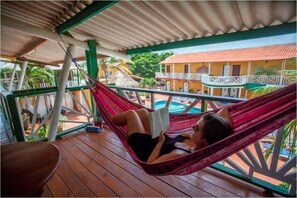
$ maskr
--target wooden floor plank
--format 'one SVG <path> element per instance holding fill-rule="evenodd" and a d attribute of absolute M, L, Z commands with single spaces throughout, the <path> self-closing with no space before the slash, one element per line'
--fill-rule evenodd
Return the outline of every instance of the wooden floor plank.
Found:
<path fill-rule="evenodd" d="M 62 180 L 57 173 L 55 174 L 54 174 L 52 178 L 47 182 L 47 185 L 51 193 L 54 197 L 72 197 L 74 196 L 71 192 L 67 186 Z"/>
<path fill-rule="evenodd" d="M 55 143 L 59 148 L 62 154 L 62 158 L 72 170 L 88 187 L 96 196 L 104 196 L 108 197 L 112 196 L 116 196 L 116 194 L 107 186 L 89 171 L 86 167 L 73 157 L 72 153 L 67 151 L 64 147 L 65 146 L 64 142 L 65 140 L 63 138 L 55 142 Z"/>
<path fill-rule="evenodd" d="M 241 186 L 236 184 L 236 178 L 234 183 L 228 182 L 227 183 L 224 179 L 218 178 L 215 176 L 211 175 L 209 176 L 213 179 L 209 180 L 210 179 L 205 176 L 208 175 L 204 172 L 202 172 L 204 177 L 199 178 L 198 174 L 199 176 L 200 170 L 193 175 L 196 176 L 198 180 L 200 179 L 204 181 L 203 185 L 211 185 L 215 187 L 213 188 L 221 189 L 214 192 L 211 188 L 200 187 L 196 185 L 195 186 L 200 188 L 201 189 L 207 189 L 207 192 L 213 195 L 218 196 L 222 193 L 222 196 L 271 196 L 271 194 L 269 193 L 265 193 L 263 189 L 262 188 L 263 191 L 254 192 L 250 192 L 250 190 L 245 188 Z M 125 150 L 125 149 L 115 134 L 107 130 L 106 132 L 106 136 L 104 136 L 105 140 L 111 142 L 115 143 L 117 147 L 122 149 Z M 222 184 L 221 182 L 223 182 L 225 186 L 225 187 L 221 188 Z M 185 176 L 184 180 L 187 181 L 187 176 Z M 126 159 L 130 159 L 132 158 L 128 158 Z"/>
<path fill-rule="evenodd" d="M 75 158 L 78 160 L 103 182 L 106 185 L 119 196 L 130 196 L 128 197 L 140 196 L 137 193 L 119 179 L 112 174 L 112 173 L 107 171 L 104 167 L 111 165 L 107 163 L 100 163 L 102 164 L 97 163 L 94 159 L 95 157 L 96 156 L 92 155 L 93 160 L 89 157 L 79 149 L 85 147 L 89 148 L 89 147 L 76 138 L 71 138 L 69 143 L 66 141 L 63 142 L 68 151 L 72 153 L 75 153 Z M 71 146 L 70 144 L 71 141 Z"/>
<path fill-rule="evenodd" d="M 195 196 L 200 195 L 198 196 L 208 197 L 213 196 L 203 190 L 199 189 L 194 186 L 179 179 L 173 176 L 163 176 L 161 177 L 156 177 L 169 185 L 170 185 L 177 189 L 183 189 L 183 192 L 187 194 L 189 196 Z M 110 143 L 104 142 L 108 148 L 109 148 L 113 147 L 113 152 L 117 152 L 118 149 L 115 149 L 114 146 Z M 97 136 L 96 140 L 102 142 L 103 137 L 104 138 L 109 138 L 104 135 L 101 135 L 103 136 L 99 139 Z M 129 160 L 130 162 L 134 162 L 133 161 L 130 156 L 125 159 Z M 120 157 L 121 153 L 125 150 L 121 150 L 120 153 L 117 153 Z M 95 135 L 87 134 L 85 135 L 89 136 L 93 136 Z M 117 147 L 121 146 L 118 143 Z M 106 134 L 108 133 L 107 131 Z"/>
<path fill-rule="evenodd" d="M 101 133 L 87 133 L 81 131 L 77 133 L 67 135 L 55 142 L 61 150 L 62 154 L 62 162 L 53 180 L 60 180 L 62 186 L 60 195 L 69 196 L 107 196 L 94 191 L 99 188 L 101 192 L 107 189 L 114 194 L 110 196 L 157 197 L 184 197 L 188 196 L 197 197 L 246 197 L 250 196 L 255 197 L 260 197 L 265 196 L 265 193 L 259 191 L 255 192 L 247 187 L 246 188 L 236 184 L 236 182 L 225 181 L 223 177 L 219 177 L 210 173 L 207 168 L 191 174 L 183 176 L 151 176 L 145 173 L 143 169 L 134 161 L 116 136 L 109 130 L 105 130 Z M 87 195 L 78 191 L 80 187 L 75 186 L 76 182 L 93 193 Z M 58 188 L 48 184 L 51 195 L 56 196 Z M 77 181 L 71 182 L 71 178 Z M 65 171 L 70 171 L 70 173 L 65 173 Z M 96 183 L 96 187 L 92 184 Z M 69 195 L 65 195 L 68 191 Z M 56 185 L 59 182 L 55 181 Z"/>
<path fill-rule="evenodd" d="M 89 196 L 91 197 L 96 195 L 90 191 L 88 188 L 76 175 L 66 163 L 62 159 L 59 168 L 58 167 L 57 172 L 63 181 L 65 183 L 66 183 L 69 188 L 73 194 L 74 196 L 79 197 L 85 196 Z"/>
<path fill-rule="evenodd" d="M 161 180 L 177 189 L 182 189 L 186 191 L 188 196 L 197 196 L 197 195 L 205 197 L 210 197 L 213 195 L 209 193 L 204 191 L 204 190 L 197 188 L 189 183 L 186 182 L 174 176 L 162 176 L 160 177 L 156 177 L 159 178 Z M 110 148 L 112 147 L 113 149 L 111 150 L 115 150 L 127 153 L 123 150 L 124 148 L 122 144 L 119 142 L 114 140 L 117 138 L 109 132 L 106 132 L 106 136 L 104 136 L 105 140 L 117 145 L 111 146 L 113 145 L 109 145 L 106 147 Z M 133 161 L 130 156 L 125 159 L 129 160 L 130 162 L 134 162 Z M 95 138 L 99 141 L 102 141 L 103 138 L 99 138 L 101 139 Z M 95 135 L 89 134 L 85 134 L 88 136 L 93 136 Z M 112 139 L 111 141 L 109 140 Z"/>
<path fill-rule="evenodd" d="M 106 141 L 102 141 L 102 136 L 94 135 L 89 135 L 95 139 L 90 139 L 89 137 L 80 135 L 79 138 L 80 139 L 94 149 L 94 150 L 99 151 L 107 158 L 112 160 L 115 164 L 119 165 L 120 167 L 128 172 L 141 181 L 142 181 L 152 188 L 156 190 L 165 196 L 187 196 L 187 195 L 165 183 L 155 177 L 147 175 L 142 169 L 137 166 L 134 165 L 125 159 L 119 156 L 104 147 L 110 146 L 111 148 L 112 146 L 109 142 L 109 145 Z M 150 194 L 145 194 L 148 195 Z"/>
<path fill-rule="evenodd" d="M 44 185 L 42 195 L 41 193 L 41 197 L 53 197 L 53 196 L 50 191 L 47 185 Z"/>
<path fill-rule="evenodd" d="M 184 176 L 179 176 L 177 177 L 199 188 L 200 189 L 207 189 L 207 192 L 211 194 L 212 196 L 221 197 L 235 197 L 239 196 L 214 185 L 199 178 L 195 177 L 192 175 L 188 175 Z"/>

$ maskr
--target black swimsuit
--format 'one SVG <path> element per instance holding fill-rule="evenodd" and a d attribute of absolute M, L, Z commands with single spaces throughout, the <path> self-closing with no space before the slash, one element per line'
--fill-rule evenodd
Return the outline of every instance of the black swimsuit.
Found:
<path fill-rule="evenodd" d="M 158 137 L 152 139 L 150 135 L 142 133 L 132 133 L 128 138 L 128 143 L 140 160 L 145 161 L 147 161 L 158 142 Z M 173 138 L 171 138 L 166 135 L 165 136 L 165 141 L 160 151 L 160 156 L 171 152 L 176 149 L 182 150 L 188 153 L 192 152 L 185 149 L 176 147 L 175 144 L 177 142 L 181 142 L 186 139 L 188 139 L 188 137 L 186 137 L 179 135 Z"/>

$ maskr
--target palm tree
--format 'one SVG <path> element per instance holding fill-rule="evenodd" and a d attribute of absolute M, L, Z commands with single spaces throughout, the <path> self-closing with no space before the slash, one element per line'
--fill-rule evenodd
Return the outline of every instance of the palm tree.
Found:
<path fill-rule="evenodd" d="M 295 119 L 287 124 L 284 129 L 284 133 L 283 138 L 281 144 L 281 149 L 285 148 L 286 146 L 286 140 L 288 140 L 288 146 L 290 149 L 290 151 L 289 156 L 290 156 L 296 152 L 297 131 L 297 120 Z M 280 86 L 264 86 L 266 87 L 261 87 L 253 91 L 252 97 L 256 97 L 270 92 L 278 89 L 282 87 Z M 273 142 L 270 147 L 267 151 L 265 155 L 266 159 L 267 159 L 273 150 L 275 145 L 275 142 Z"/>
<path fill-rule="evenodd" d="M 258 65 L 254 73 L 254 75 L 265 75 L 269 76 L 276 75 L 278 74 L 276 68 L 278 66 L 270 66 L 266 68 L 264 66 L 260 65 Z"/>
<path fill-rule="evenodd" d="M 54 75 L 52 70 L 44 68 L 36 67 L 32 66 L 28 66 L 26 70 L 25 77 L 25 86 L 27 87 L 31 87 L 36 88 L 34 87 L 39 87 L 41 83 L 48 83 L 50 87 L 51 86 L 54 86 Z"/>

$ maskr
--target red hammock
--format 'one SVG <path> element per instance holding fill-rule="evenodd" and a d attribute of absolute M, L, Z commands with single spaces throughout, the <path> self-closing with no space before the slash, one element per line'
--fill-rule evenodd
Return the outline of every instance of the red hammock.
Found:
<path fill-rule="evenodd" d="M 231 116 L 233 120 L 234 134 L 216 143 L 184 156 L 164 162 L 152 164 L 139 160 L 127 143 L 127 134 L 126 127 L 116 126 L 112 120 L 112 116 L 128 110 L 135 110 L 143 107 L 124 98 L 111 89 L 97 81 L 93 80 L 95 86 L 93 87 L 88 82 L 88 86 L 95 100 L 101 115 L 106 124 L 114 131 L 134 160 L 150 175 L 183 175 L 192 173 L 208 166 L 216 162 L 224 159 L 253 143 L 271 132 L 283 126 L 290 121 L 296 118 L 296 84 L 292 84 L 280 89 L 262 96 L 228 106 Z M 204 113 L 198 114 L 170 114 L 170 128 L 166 133 L 170 135 L 176 135 L 182 132 L 191 130 L 191 128 Z"/>

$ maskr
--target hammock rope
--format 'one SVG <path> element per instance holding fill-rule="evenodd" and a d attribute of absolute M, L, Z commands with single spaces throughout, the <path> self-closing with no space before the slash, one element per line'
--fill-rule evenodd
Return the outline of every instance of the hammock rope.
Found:
<path fill-rule="evenodd" d="M 192 173 L 208 166 L 218 161 L 222 160 L 244 148 L 296 118 L 296 85 L 295 83 L 270 93 L 245 101 L 231 105 L 227 107 L 230 112 L 233 122 L 234 134 L 216 143 L 184 156 L 164 162 L 152 164 L 139 160 L 130 147 L 127 142 L 127 131 L 125 126 L 117 126 L 112 120 L 112 116 L 129 110 L 136 110 L 144 107 L 129 100 L 119 95 L 114 91 L 91 77 L 88 78 L 93 81 L 94 87 L 89 82 L 87 84 L 96 102 L 97 106 L 104 121 L 119 138 L 133 159 L 143 168 L 145 172 L 151 175 L 183 175 Z M 170 127 L 166 133 L 171 136 L 179 134 L 186 131 L 190 131 L 192 127 L 202 115 L 208 112 L 197 114 L 170 114 Z M 154 111 L 153 110 L 146 108 L 150 111 Z M 213 112 L 220 110 L 218 109 Z"/>

